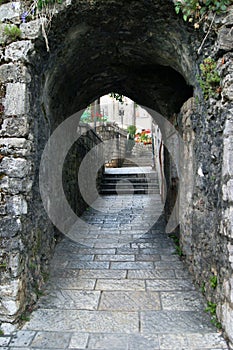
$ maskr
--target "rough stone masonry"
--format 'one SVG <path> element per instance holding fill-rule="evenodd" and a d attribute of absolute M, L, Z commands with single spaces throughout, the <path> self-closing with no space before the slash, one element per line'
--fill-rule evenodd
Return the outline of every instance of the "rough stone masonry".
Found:
<path fill-rule="evenodd" d="M 185 178 L 181 185 L 181 201 L 180 235 L 181 247 L 190 271 L 203 290 L 208 301 L 217 304 L 217 314 L 227 336 L 233 342 L 233 174 L 233 99 L 232 30 L 233 14 L 231 6 L 225 14 L 212 18 L 212 28 L 200 53 L 197 52 L 208 29 L 204 27 L 197 31 L 174 12 L 174 3 L 169 0 L 127 1 L 80 0 L 58 5 L 50 24 L 50 30 L 47 37 L 50 51 L 47 51 L 40 20 L 35 18 L 23 24 L 20 17 L 26 5 L 22 2 L 5 3 L 0 6 L 1 29 L 0 104 L 0 130 L 1 144 L 0 167 L 0 211 L 1 217 L 0 240 L 1 249 L 0 258 L 1 282 L 0 316 L 2 330 L 7 332 L 14 328 L 13 324 L 38 298 L 40 289 L 47 277 L 48 267 L 57 235 L 43 208 L 39 192 L 38 177 L 41 153 L 52 131 L 68 116 L 84 108 L 99 96 L 114 91 L 127 95 L 138 103 L 155 110 L 174 123 L 185 141 Z M 221 79 L 219 97 L 205 99 L 198 80 L 200 63 L 210 55 L 216 63 Z M 6 36 L 4 29 L 6 25 L 15 25 L 21 29 L 21 35 L 13 40 Z M 172 161 L 167 155 L 165 167 L 169 190 L 172 182 Z M 81 208 L 79 198 L 71 199 L 77 210 Z M 73 180 L 67 175 L 67 183 Z"/>

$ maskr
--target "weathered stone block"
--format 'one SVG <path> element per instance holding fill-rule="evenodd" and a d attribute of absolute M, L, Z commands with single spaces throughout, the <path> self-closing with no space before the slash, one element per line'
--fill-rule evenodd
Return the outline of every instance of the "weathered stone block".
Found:
<path fill-rule="evenodd" d="M 103 332 L 110 333 L 137 333 L 139 326 L 139 317 L 138 312 L 117 312 L 105 311 L 101 312 L 81 310 L 77 313 L 77 310 L 59 310 L 39 309 L 31 318 L 31 319 L 24 327 L 24 329 L 32 329 L 41 331 L 72 332 L 88 332 L 99 333 Z"/>
<path fill-rule="evenodd" d="M 57 309 L 80 309 L 93 310 L 97 310 L 99 302 L 100 296 L 100 291 L 89 291 L 65 290 L 59 291 L 53 291 L 52 295 L 46 296 L 41 298 L 40 303 L 40 307 L 44 308 Z"/>
<path fill-rule="evenodd" d="M 19 279 L 15 279 L 17 280 L 13 280 L 9 281 L 9 283 L 2 285 L 0 285 L 0 291 L 2 298 L 4 295 L 4 298 L 9 297 L 13 297 L 14 299 L 17 295 L 19 290 L 19 287 L 21 284 Z"/>
<path fill-rule="evenodd" d="M 31 142 L 27 140 L 24 138 L 5 138 L 0 140 L 1 154 L 4 155 L 18 155 L 25 156 L 30 154 L 31 148 Z"/>
<path fill-rule="evenodd" d="M 17 277 L 22 273 L 22 270 L 23 266 L 21 264 L 21 257 L 20 253 L 11 253 L 9 261 L 8 266 L 11 272 L 11 276 L 16 278 Z"/>
<path fill-rule="evenodd" d="M 54 332 L 38 332 L 35 337 L 31 344 L 33 348 L 34 347 L 44 349 L 54 348 L 55 349 L 68 347 L 70 340 L 70 334 L 68 333 L 58 332 L 60 333 Z M 13 344 L 18 346 L 17 341 L 16 344 Z M 19 339 L 17 340 L 20 340 L 20 336 Z"/>
<path fill-rule="evenodd" d="M 15 115 L 20 115 L 25 114 L 29 111 L 29 107 L 26 84 L 22 83 L 8 83 L 6 87 L 6 95 L 4 103 L 5 110 L 5 114 L 6 116 Z"/>
<path fill-rule="evenodd" d="M 223 200 L 226 201 L 233 202 L 233 179 L 231 179 L 226 183 L 228 184 L 223 185 L 223 189 L 222 187 L 223 193 Z"/>
<path fill-rule="evenodd" d="M 233 310 L 230 305 L 231 304 L 225 303 L 222 307 L 222 313 L 223 325 L 227 333 L 231 343 L 233 344 Z"/>
<path fill-rule="evenodd" d="M 11 346 L 18 347 L 24 347 L 29 346 L 31 342 L 35 335 L 35 332 L 33 331 L 19 331 L 12 339 L 10 343 Z"/>
<path fill-rule="evenodd" d="M 6 346 L 9 344 L 10 338 L 10 337 L 0 337 L 0 347 L 2 350 L 6 350 L 8 348 L 3 347 Z"/>
<path fill-rule="evenodd" d="M 0 181 L 0 186 L 3 191 L 4 192 L 8 194 L 16 194 L 23 193 L 27 194 L 30 193 L 32 186 L 32 182 L 31 180 L 26 178 L 27 179 L 9 178 L 8 176 L 4 176 Z"/>
<path fill-rule="evenodd" d="M 1 302 L 2 306 L 6 309 L 8 314 L 11 316 L 15 315 L 17 312 L 19 308 L 19 303 L 18 301 L 10 300 L 2 300 Z"/>
<path fill-rule="evenodd" d="M 231 114 L 231 111 L 229 111 L 229 116 L 230 118 L 226 120 L 224 131 L 224 136 L 228 136 L 233 135 L 233 109 Z"/>
<path fill-rule="evenodd" d="M 221 230 L 222 234 L 229 237 L 229 238 L 233 238 L 233 206 L 231 206 L 223 211 L 223 219 L 221 225 Z"/>
<path fill-rule="evenodd" d="M 26 177 L 29 173 L 31 169 L 31 163 L 25 159 L 19 158 L 14 158 L 4 157 L 1 163 L 0 164 L 0 172 L 7 175 L 11 177 L 22 178 Z"/>
<path fill-rule="evenodd" d="M 7 118 L 3 120 L 3 124 L 1 126 L 0 132 L 0 136 L 20 137 L 24 137 L 28 135 L 29 129 L 29 125 L 27 120 L 28 119 L 23 117 L 21 118 Z"/>
<path fill-rule="evenodd" d="M 4 322 L 1 324 L 1 328 L 4 333 L 4 335 L 8 335 L 13 333 L 16 329 L 16 325 L 11 324 L 11 323 Z"/>
<path fill-rule="evenodd" d="M 233 176 L 233 136 L 229 136 L 228 138 L 224 140 L 223 166 L 223 176 L 228 175 Z"/>
<path fill-rule="evenodd" d="M 0 21 L 9 20 L 14 20 L 18 18 L 19 18 L 21 10 L 20 6 L 20 2 L 10 2 L 5 4 L 4 4 L 0 6 Z"/>
<path fill-rule="evenodd" d="M 233 44 L 233 35 L 232 31 L 230 27 L 223 26 L 218 32 L 217 44 L 219 49 L 222 50 L 228 51 L 232 50 Z"/>
<path fill-rule="evenodd" d="M 11 83 L 16 82 L 29 82 L 31 81 L 31 77 L 26 67 L 25 66 L 11 63 L 7 64 L 3 64 L 1 67 L 0 65 L 0 78 L 1 82 L 7 82 Z"/>
<path fill-rule="evenodd" d="M 14 237 L 21 229 L 21 223 L 19 219 L 6 218 L 2 218 L 1 220 L 0 233 L 0 237 L 4 238 L 5 237 Z"/>
<path fill-rule="evenodd" d="M 12 215 L 18 215 L 27 214 L 27 203 L 23 196 L 19 195 L 17 196 L 13 196 L 8 199 L 7 204 L 7 212 Z"/>
<path fill-rule="evenodd" d="M 26 23 L 22 23 L 20 26 L 20 30 L 22 31 L 22 38 L 25 39 L 34 39 L 38 37 L 41 31 L 41 27 L 42 21 L 45 22 L 45 19 L 41 18 L 42 19 L 37 19 Z"/>
<path fill-rule="evenodd" d="M 85 345 L 87 345 L 89 334 L 87 333 L 74 333 L 72 336 L 69 346 L 70 349 L 84 348 L 88 347 Z"/>
<path fill-rule="evenodd" d="M 30 40 L 24 40 L 22 41 L 14 42 L 6 47 L 5 53 L 5 57 L 6 61 L 18 61 L 27 62 L 28 60 L 28 56 L 29 52 L 33 50 L 34 46 Z"/>
<path fill-rule="evenodd" d="M 223 86 L 222 95 L 225 99 L 229 99 L 231 102 L 233 99 L 233 74 L 229 74 L 223 79 L 222 86 Z"/>

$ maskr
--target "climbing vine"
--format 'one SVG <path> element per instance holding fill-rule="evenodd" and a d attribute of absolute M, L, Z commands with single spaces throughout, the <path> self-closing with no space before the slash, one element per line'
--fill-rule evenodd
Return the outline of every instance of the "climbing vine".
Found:
<path fill-rule="evenodd" d="M 181 11 L 182 12 L 184 21 L 187 21 L 193 23 L 195 29 L 198 29 L 200 27 L 200 23 L 206 20 L 211 12 L 214 14 L 220 14 L 226 12 L 228 7 L 231 3 L 231 0 L 178 0 L 176 1 L 175 2 L 175 10 L 178 15 Z"/>

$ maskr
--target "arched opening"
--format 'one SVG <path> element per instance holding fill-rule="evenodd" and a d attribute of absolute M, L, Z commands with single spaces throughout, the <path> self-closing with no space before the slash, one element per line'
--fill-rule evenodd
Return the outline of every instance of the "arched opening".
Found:
<path fill-rule="evenodd" d="M 3 227 L 4 233 L 4 252 L 9 253 L 10 268 L 6 273 L 6 281 L 12 277 L 18 288 L 12 299 L 13 307 L 7 296 L 3 298 L 6 306 L 4 310 L 4 321 L 14 321 L 25 307 L 27 298 L 29 304 L 37 298 L 37 292 L 43 281 L 54 247 L 54 228 L 47 216 L 42 205 L 39 184 L 39 171 L 43 150 L 53 131 L 73 114 L 83 109 L 101 96 L 113 91 L 129 97 L 135 102 L 161 114 L 188 142 L 185 157 L 187 176 L 182 195 L 192 200 L 184 216 L 182 241 L 190 268 L 199 283 L 218 275 L 220 283 L 215 296 L 210 284 L 207 287 L 208 296 L 215 301 L 219 296 L 227 310 L 222 319 L 226 319 L 232 312 L 229 300 L 231 268 L 229 255 L 231 255 L 230 214 L 223 218 L 223 210 L 226 200 L 220 195 L 219 188 L 228 181 L 230 169 L 228 161 L 222 159 L 223 149 L 230 149 L 228 137 L 232 132 L 228 124 L 226 135 L 222 135 L 230 106 L 230 93 L 223 84 L 223 100 L 214 100 L 213 106 L 207 105 L 198 85 L 198 67 L 206 53 L 198 57 L 196 53 L 204 34 L 196 31 L 175 14 L 173 3 L 169 1 L 105 1 L 99 0 L 72 3 L 60 8 L 52 20 L 48 40 L 51 52 L 46 52 L 43 36 L 39 34 L 32 44 L 30 36 L 25 41 L 20 39 L 20 45 L 32 48 L 18 61 L 8 46 L 6 50 L 6 61 L 24 68 L 29 75 L 20 77 L 13 75 L 6 79 L 6 96 L 4 122 L 1 126 L 2 137 L 25 137 L 31 149 L 20 153 L 21 160 L 16 164 L 32 186 L 29 190 L 22 187 L 15 192 L 14 183 L 8 183 L 8 165 L 13 163 L 15 154 L 7 155 L 1 164 L 6 179 L 3 188 L 11 189 L 10 196 L 9 213 L 14 213 L 13 221 L 6 215 Z M 165 150 L 164 157 L 165 172 L 168 186 L 168 201 L 166 211 L 169 216 L 177 191 L 176 175 L 170 155 Z M 9 226 L 17 239 L 12 243 L 13 253 L 7 247 L 7 236 Z M 11 96 L 19 87 L 23 103 L 18 105 Z M 222 74 L 230 69 L 227 65 L 230 55 L 221 60 Z M 222 56 L 221 45 L 215 49 L 216 60 Z M 69 172 L 63 176 L 65 180 L 76 182 Z M 206 49 L 211 51 L 214 44 L 211 36 Z M 80 203 L 74 195 L 74 207 L 79 210 Z M 27 90 L 29 97 L 24 99 L 23 93 Z M 224 165 L 228 170 L 220 175 Z M 14 167 L 12 172 L 14 177 L 18 177 Z M 72 172 L 73 163 L 66 168 Z M 211 216 L 211 225 L 205 220 Z M 224 297 L 220 297 L 221 293 L 225 287 Z M 224 313 L 223 307 L 218 314 Z M 163 134 L 163 125 L 159 126 Z M 229 252 L 226 257 L 224 250 Z M 15 290 L 12 282 L 10 287 Z M 17 55 L 20 50 L 16 47 Z"/>

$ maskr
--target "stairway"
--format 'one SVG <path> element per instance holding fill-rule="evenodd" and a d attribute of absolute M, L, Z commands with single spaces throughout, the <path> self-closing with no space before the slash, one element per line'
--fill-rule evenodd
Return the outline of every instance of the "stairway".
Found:
<path fill-rule="evenodd" d="M 123 162 L 122 167 L 137 167 L 135 166 L 143 167 L 147 167 L 152 165 L 152 145 L 145 145 L 141 143 L 136 143 L 133 148 L 131 154 L 126 156 L 125 160 Z"/>
<path fill-rule="evenodd" d="M 124 168 L 106 169 L 105 173 L 102 180 L 99 192 L 102 195 L 115 195 L 138 194 L 136 195 L 145 194 L 159 194 L 159 190 L 157 173 L 154 171 L 147 170 L 147 168 L 138 168 L 136 167 L 132 168 L 128 168 Z"/>

